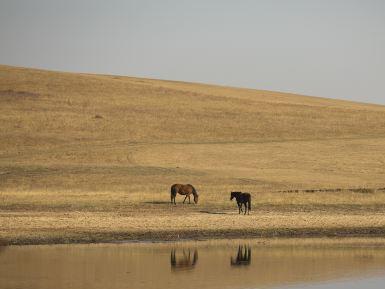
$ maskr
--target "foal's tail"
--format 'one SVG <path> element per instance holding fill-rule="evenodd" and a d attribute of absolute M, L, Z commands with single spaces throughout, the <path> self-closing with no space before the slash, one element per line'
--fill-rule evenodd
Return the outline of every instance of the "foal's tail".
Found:
<path fill-rule="evenodd" d="M 250 212 L 251 208 L 251 195 L 249 195 L 248 205 L 248 209 Z"/>

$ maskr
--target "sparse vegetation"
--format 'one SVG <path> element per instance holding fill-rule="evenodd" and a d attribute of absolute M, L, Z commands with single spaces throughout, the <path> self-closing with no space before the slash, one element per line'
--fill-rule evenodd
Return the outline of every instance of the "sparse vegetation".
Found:
<path fill-rule="evenodd" d="M 136 239 L 170 239 L 253 236 L 385 236 L 385 107 L 281 93 L 177 82 L 110 76 L 64 73 L 0 66 L 0 238 L 2 243 L 55 243 L 105 241 Z M 174 183 L 193 183 L 200 194 L 199 205 L 170 205 L 170 186 Z M 250 217 L 239 216 L 235 205 L 229 201 L 229 193 L 233 190 L 252 192 L 253 206 Z M 241 233 L 236 229 L 239 223 L 245 228 Z"/>

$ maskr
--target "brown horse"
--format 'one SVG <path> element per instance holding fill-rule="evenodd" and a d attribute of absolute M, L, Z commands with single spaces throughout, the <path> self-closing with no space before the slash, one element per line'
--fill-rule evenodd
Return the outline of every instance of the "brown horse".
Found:
<path fill-rule="evenodd" d="M 178 193 L 181 195 L 185 195 L 185 197 L 183 202 L 184 204 L 187 198 L 188 198 L 190 204 L 190 195 L 193 194 L 195 204 L 199 203 L 198 202 L 198 194 L 194 187 L 190 184 L 182 185 L 184 184 L 175 184 L 171 186 L 171 203 L 177 204 L 175 200 Z"/>

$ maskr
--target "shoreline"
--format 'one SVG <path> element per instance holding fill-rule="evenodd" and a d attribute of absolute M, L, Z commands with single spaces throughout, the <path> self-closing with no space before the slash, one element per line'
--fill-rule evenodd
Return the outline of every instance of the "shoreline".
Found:
<path fill-rule="evenodd" d="M 130 232 L 83 232 L 69 233 L 65 236 L 58 236 L 53 232 L 46 232 L 45 236 L 40 235 L 32 237 L 21 236 L 13 237 L 0 237 L 0 246 L 15 246 L 39 245 L 102 244 L 141 243 L 168 243 L 196 241 L 239 240 L 292 240 L 299 239 L 308 240 L 324 238 L 331 240 L 360 239 L 383 239 L 385 243 L 385 227 L 358 227 L 354 228 L 302 228 L 278 229 L 231 230 L 221 231 L 223 230 L 201 230 L 189 231 L 185 230 L 175 231 Z"/>

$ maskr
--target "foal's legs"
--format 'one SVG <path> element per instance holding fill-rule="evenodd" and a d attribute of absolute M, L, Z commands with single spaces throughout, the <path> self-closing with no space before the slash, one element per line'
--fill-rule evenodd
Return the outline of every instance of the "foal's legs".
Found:
<path fill-rule="evenodd" d="M 238 203 L 239 213 L 239 215 L 242 211 L 242 203 Z"/>
<path fill-rule="evenodd" d="M 245 209 L 244 215 L 246 215 L 247 209 L 247 202 L 244 203 Z"/>
<path fill-rule="evenodd" d="M 242 203 L 237 201 L 237 203 L 239 210 L 239 215 L 242 211 L 243 213 L 242 204 Z"/>

